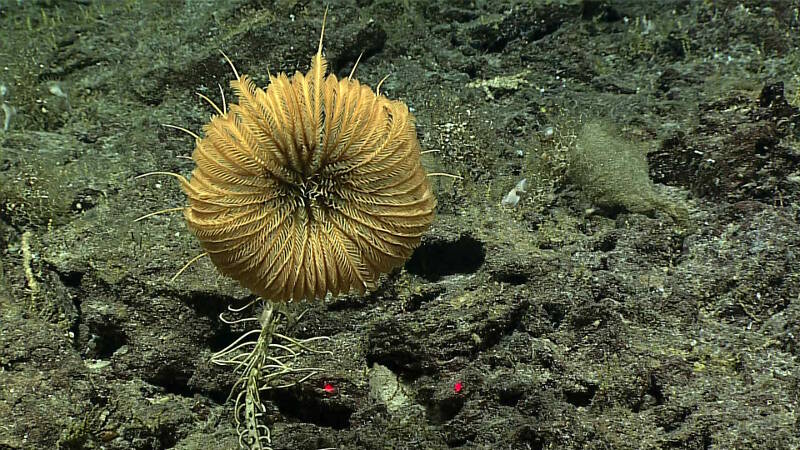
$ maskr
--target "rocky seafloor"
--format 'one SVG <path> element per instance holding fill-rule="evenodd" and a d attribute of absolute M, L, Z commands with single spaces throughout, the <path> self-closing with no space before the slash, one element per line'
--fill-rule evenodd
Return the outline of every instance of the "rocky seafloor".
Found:
<path fill-rule="evenodd" d="M 333 73 L 346 77 L 361 54 L 354 77 L 373 87 L 387 74 L 380 91 L 408 104 L 414 113 L 427 169 L 462 176 L 434 178 L 438 217 L 406 267 L 384 277 L 375 291 L 291 307 L 306 311 L 292 331 L 299 337 L 327 336 L 326 355 L 310 354 L 300 363 L 321 367 L 319 374 L 294 387 L 265 394 L 264 424 L 270 425 L 274 449 L 800 449 L 800 345 L 800 5 L 795 1 L 516 1 L 345 0 L 341 1 L 0 1 L 0 323 L 0 449 L 237 449 L 230 391 L 235 379 L 229 369 L 209 364 L 210 355 L 234 341 L 245 329 L 219 321 L 218 315 L 253 298 L 202 258 L 173 281 L 172 276 L 201 251 L 179 212 L 134 221 L 143 214 L 186 204 L 177 182 L 168 177 L 134 178 L 152 170 L 190 174 L 193 139 L 163 123 L 199 131 L 214 111 L 194 93 L 234 102 L 231 71 L 219 49 L 262 87 L 269 73 L 307 71 L 328 8 L 324 50 Z"/>

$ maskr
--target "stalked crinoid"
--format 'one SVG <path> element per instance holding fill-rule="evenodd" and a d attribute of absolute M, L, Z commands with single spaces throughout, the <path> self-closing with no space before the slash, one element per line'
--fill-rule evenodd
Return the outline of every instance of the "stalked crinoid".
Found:
<path fill-rule="evenodd" d="M 190 134 L 197 140 L 192 157 L 196 165 L 189 179 L 175 173 L 188 197 L 188 206 L 161 211 L 183 210 L 189 228 L 220 272 L 234 279 L 261 298 L 253 303 L 262 308 L 258 316 L 240 321 L 259 321 L 259 326 L 214 355 L 211 362 L 234 367 L 238 377 L 231 394 L 235 401 L 235 418 L 242 448 L 269 448 L 271 441 L 268 426 L 262 422 L 261 392 L 291 386 L 316 374 L 321 368 L 298 367 L 295 360 L 304 352 L 313 351 L 312 341 L 325 338 L 298 340 L 282 334 L 288 319 L 285 302 L 317 299 L 354 290 L 362 293 L 374 286 L 380 275 L 405 263 L 433 221 L 436 202 L 427 176 L 448 174 L 427 174 L 421 163 L 414 118 L 404 103 L 390 100 L 350 77 L 341 79 L 327 73 L 327 63 L 322 54 L 325 17 L 317 49 L 307 73 L 270 75 L 267 89 L 258 88 L 248 75 L 240 75 L 226 56 L 236 78 L 230 83 L 238 98 L 237 102 L 220 108 L 206 96 L 201 95 L 217 112 L 203 128 L 203 137 L 184 128 L 172 126 Z"/>

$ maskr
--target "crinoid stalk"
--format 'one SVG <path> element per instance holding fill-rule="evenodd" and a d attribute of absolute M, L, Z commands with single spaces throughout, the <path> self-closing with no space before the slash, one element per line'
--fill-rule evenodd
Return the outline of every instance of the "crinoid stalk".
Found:
<path fill-rule="evenodd" d="M 271 435 L 268 426 L 264 424 L 262 418 L 265 408 L 261 400 L 261 392 L 292 387 L 317 374 L 321 368 L 296 366 L 298 356 L 304 352 L 327 353 L 315 349 L 314 344 L 328 337 L 316 337 L 305 339 L 295 339 L 281 333 L 282 329 L 299 320 L 301 315 L 294 319 L 286 312 L 285 304 L 257 301 L 262 307 L 259 317 L 234 320 L 230 320 L 221 315 L 220 319 L 229 324 L 257 322 L 258 327 L 245 333 L 227 347 L 214 354 L 210 361 L 215 364 L 232 367 L 238 377 L 231 391 L 231 398 L 235 393 L 234 410 L 234 418 L 239 436 L 239 444 L 241 448 L 258 449 L 269 449 L 271 444 Z M 255 305 L 251 303 L 244 308 L 238 309 L 228 308 L 231 312 L 235 313 Z"/>

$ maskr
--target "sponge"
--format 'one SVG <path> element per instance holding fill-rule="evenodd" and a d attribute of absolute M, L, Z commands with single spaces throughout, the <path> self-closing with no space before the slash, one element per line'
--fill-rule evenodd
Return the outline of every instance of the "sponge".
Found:
<path fill-rule="evenodd" d="M 614 214 L 625 211 L 653 216 L 659 211 L 667 213 L 677 220 L 685 219 L 688 214 L 684 206 L 676 204 L 657 192 L 649 176 L 645 150 L 638 144 L 621 137 L 611 125 L 598 121 L 591 121 L 584 124 L 569 152 L 569 168 L 567 173 L 571 182 L 578 186 L 594 205 L 610 214 Z"/>

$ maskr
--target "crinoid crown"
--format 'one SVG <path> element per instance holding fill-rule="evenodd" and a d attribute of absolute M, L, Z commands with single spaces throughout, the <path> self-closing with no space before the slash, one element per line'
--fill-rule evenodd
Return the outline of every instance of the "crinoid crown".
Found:
<path fill-rule="evenodd" d="M 218 269 L 261 297 L 274 301 L 313 299 L 354 290 L 362 292 L 374 285 L 379 275 L 397 267 L 409 257 L 432 222 L 436 202 L 420 158 L 420 148 L 415 131 L 414 118 L 404 103 L 388 99 L 355 80 L 327 74 L 321 39 L 308 73 L 270 75 L 267 90 L 256 87 L 246 74 L 230 82 L 239 100 L 204 126 L 204 137 L 198 139 L 193 155 L 196 166 L 189 181 L 181 183 L 190 201 L 185 213 L 187 224 Z"/>

